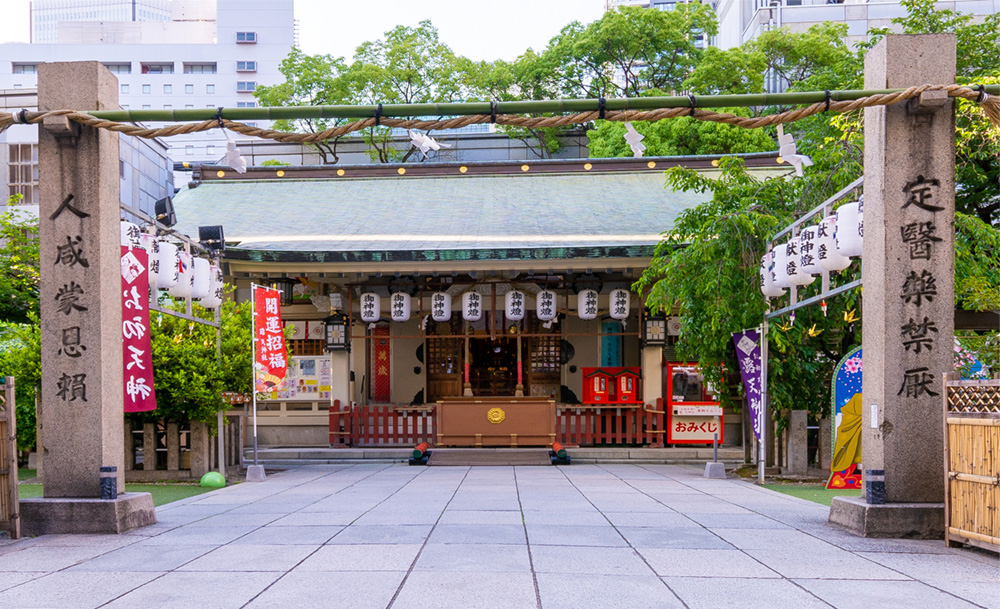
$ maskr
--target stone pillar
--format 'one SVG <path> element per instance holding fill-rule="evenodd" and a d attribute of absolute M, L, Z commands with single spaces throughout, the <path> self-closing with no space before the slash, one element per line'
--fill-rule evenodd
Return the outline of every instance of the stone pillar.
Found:
<path fill-rule="evenodd" d="M 143 423 L 143 471 L 152 471 L 156 470 L 156 424 L 152 423 Z"/>
<path fill-rule="evenodd" d="M 210 470 L 210 440 L 208 428 L 204 422 L 190 422 L 190 469 L 192 477 L 199 479 Z"/>
<path fill-rule="evenodd" d="M 663 347 L 643 347 L 641 353 L 641 370 L 643 385 L 642 397 L 645 404 L 655 405 L 657 399 L 663 398 Z"/>
<path fill-rule="evenodd" d="M 167 470 L 172 471 L 176 471 L 180 469 L 180 442 L 179 425 L 176 423 L 167 423 L 166 428 L 167 458 Z"/>
<path fill-rule="evenodd" d="M 943 462 L 942 375 L 952 369 L 954 306 L 954 235 L 955 133 L 954 102 L 937 91 L 906 103 L 865 109 L 864 302 L 863 329 L 864 358 L 862 455 L 865 474 L 865 500 L 855 502 L 852 519 L 838 513 L 839 506 L 832 506 L 831 519 L 867 536 L 940 537 L 943 527 L 944 481 L 941 468 Z M 867 54 L 865 65 L 865 89 L 901 88 L 928 83 L 955 83 L 956 40 L 953 34 L 889 35 Z"/>
<path fill-rule="evenodd" d="M 789 424 L 787 430 L 787 465 L 786 472 L 795 475 L 805 475 L 808 470 L 808 410 L 791 410 L 789 414 Z"/>
<path fill-rule="evenodd" d="M 819 421 L 818 467 L 825 471 L 829 471 L 832 463 L 832 427 L 830 418 L 824 418 Z"/>
<path fill-rule="evenodd" d="M 40 181 L 39 238 L 41 268 L 40 282 L 42 425 L 44 429 L 45 471 L 44 497 L 20 502 L 25 535 L 56 533 L 116 533 L 157 521 L 150 494 L 122 493 L 117 500 L 101 500 L 100 467 L 116 466 L 118 490 L 124 491 L 122 340 L 119 208 L 119 134 L 80 125 L 60 116 L 46 118 L 38 128 Z M 64 109 L 109 110 L 118 108 L 118 84 L 115 76 L 97 61 L 41 64 L 38 70 L 38 106 L 41 111 Z"/>
<path fill-rule="evenodd" d="M 45 497 L 100 497 L 99 467 L 117 466 L 119 488 L 123 488 L 124 453 L 122 443 L 123 407 L 121 325 L 119 199 L 119 135 L 111 131 L 84 128 L 61 117 L 51 117 L 39 127 L 40 249 L 42 271 L 40 285 L 43 417 L 46 439 L 46 462 Z M 38 104 L 40 110 L 72 109 L 109 110 L 118 108 L 117 79 L 98 62 L 40 64 L 38 74 Z"/>

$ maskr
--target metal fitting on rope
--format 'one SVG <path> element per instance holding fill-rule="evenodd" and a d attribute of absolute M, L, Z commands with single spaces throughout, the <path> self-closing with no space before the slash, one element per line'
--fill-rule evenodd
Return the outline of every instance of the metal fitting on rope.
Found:
<path fill-rule="evenodd" d="M 22 109 L 18 112 L 12 114 L 12 118 L 15 124 L 28 124 L 28 121 L 26 117 L 27 109 Z"/>
<path fill-rule="evenodd" d="M 688 94 L 688 97 L 690 105 L 690 111 L 689 116 L 694 116 L 696 108 L 696 97 L 692 94 Z"/>
<path fill-rule="evenodd" d="M 825 90 L 825 105 L 824 112 L 828 112 L 830 110 L 831 96 L 831 91 L 829 90 Z"/>
<path fill-rule="evenodd" d="M 495 125 L 497 118 L 497 105 L 498 105 L 496 101 L 490 101 L 490 122 Z"/>
<path fill-rule="evenodd" d="M 606 98 L 602 96 L 598 101 L 598 105 L 599 119 L 605 119 L 606 111 Z"/>
<path fill-rule="evenodd" d="M 383 111 L 383 104 L 379 103 L 376 110 L 374 115 L 375 121 L 375 126 L 381 126 L 381 119 Z"/>

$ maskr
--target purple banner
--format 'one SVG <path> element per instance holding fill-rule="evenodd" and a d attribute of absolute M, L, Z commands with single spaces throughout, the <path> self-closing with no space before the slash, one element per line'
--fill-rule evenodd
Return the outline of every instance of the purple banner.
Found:
<path fill-rule="evenodd" d="M 733 335 L 739 365 L 750 414 L 754 435 L 760 442 L 762 433 L 760 417 L 762 406 L 762 372 L 761 349 L 758 330 L 754 329 L 741 332 Z"/>

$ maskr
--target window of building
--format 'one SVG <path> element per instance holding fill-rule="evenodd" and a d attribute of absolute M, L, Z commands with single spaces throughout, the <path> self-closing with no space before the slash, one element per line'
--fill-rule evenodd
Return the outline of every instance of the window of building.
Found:
<path fill-rule="evenodd" d="M 185 104 L 185 109 L 193 109 L 194 107 L 194 105 L 192 104 Z"/>
<path fill-rule="evenodd" d="M 213 145 L 206 145 L 206 154 L 207 156 L 211 156 L 215 154 L 215 146 Z"/>
<path fill-rule="evenodd" d="M 166 94 L 172 94 L 172 85 L 170 84 L 164 84 L 163 87 L 163 93 Z"/>
<path fill-rule="evenodd" d="M 147 104 L 143 104 L 142 107 L 142 109 L 150 109 L 151 107 L 151 105 Z"/>
<path fill-rule="evenodd" d="M 107 67 L 110 72 L 117 74 L 131 74 L 131 63 L 106 63 L 104 67 Z"/>
<path fill-rule="evenodd" d="M 8 144 L 10 158 L 8 168 L 9 173 L 8 188 L 8 196 L 22 195 L 21 203 L 37 205 L 39 201 L 38 182 L 38 144 Z"/>
<path fill-rule="evenodd" d="M 173 63 L 141 63 L 141 72 L 144 74 L 170 74 L 174 73 L 174 67 Z"/>
<path fill-rule="evenodd" d="M 215 74 L 217 71 L 217 64 L 213 62 L 211 63 L 184 63 L 183 68 L 183 72 L 186 74 Z"/>
<path fill-rule="evenodd" d="M 206 87 L 206 94 L 214 94 L 215 92 L 215 85 L 213 84 L 207 84 Z"/>
<path fill-rule="evenodd" d="M 165 109 L 172 109 L 172 105 L 170 104 L 166 104 L 162 107 Z"/>
<path fill-rule="evenodd" d="M 12 72 L 15 74 L 37 74 L 37 64 L 33 63 L 12 63 Z"/>
<path fill-rule="evenodd" d="M 142 87 L 142 93 L 145 94 L 150 94 L 151 92 L 151 85 L 147 84 L 143 84 Z"/>
<path fill-rule="evenodd" d="M 186 84 L 185 87 L 185 94 L 193 94 L 194 92 L 194 85 L 192 84 Z"/>
<path fill-rule="evenodd" d="M 240 108 L 252 108 L 257 107 L 257 106 L 256 102 L 247 102 L 239 101 L 241 102 L 237 102 L 237 107 Z"/>
<path fill-rule="evenodd" d="M 239 44 L 255 44 L 257 41 L 257 36 L 256 32 L 236 32 L 236 42 Z"/>
<path fill-rule="evenodd" d="M 123 110 L 127 110 L 131 107 L 129 105 L 125 104 L 124 104 L 120 106 Z"/>
<path fill-rule="evenodd" d="M 237 72 L 256 72 L 257 70 L 256 61 L 237 61 Z"/>
<path fill-rule="evenodd" d="M 195 154 L 194 153 L 194 146 L 192 145 L 186 145 L 185 148 L 185 154 L 190 156 Z"/>
<path fill-rule="evenodd" d="M 129 85 L 127 84 L 121 84 L 120 86 L 120 90 L 121 94 L 128 94 L 129 92 Z"/>
<path fill-rule="evenodd" d="M 255 91 L 256 87 L 256 81 L 237 81 L 237 92 L 251 92 Z"/>

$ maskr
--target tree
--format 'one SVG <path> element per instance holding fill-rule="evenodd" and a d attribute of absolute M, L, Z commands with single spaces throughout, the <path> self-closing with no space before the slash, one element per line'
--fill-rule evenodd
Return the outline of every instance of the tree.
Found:
<path fill-rule="evenodd" d="M 270 86 L 260 86 L 253 93 L 261 106 L 303 106 L 349 104 L 351 100 L 348 82 L 342 75 L 347 70 L 345 60 L 327 55 L 307 55 L 297 48 L 293 47 L 288 57 L 283 60 L 279 70 L 285 78 L 285 82 Z M 293 120 L 280 119 L 274 122 L 273 128 L 280 131 L 316 133 L 347 123 L 347 119 L 306 118 Z M 342 136 L 314 144 L 309 144 L 319 155 L 323 164 L 337 163 L 339 159 L 337 148 Z"/>
<path fill-rule="evenodd" d="M 16 381 L 16 408 L 17 442 L 18 449 L 25 451 L 33 449 L 36 443 L 36 419 L 35 402 L 40 384 L 41 358 L 39 321 L 36 313 L 30 313 L 28 323 L 17 323 L 0 321 L 0 376 L 14 376 Z"/>
<path fill-rule="evenodd" d="M 354 60 L 345 76 L 354 103 L 383 104 L 399 104 L 449 102 L 462 98 L 456 57 L 449 47 L 440 41 L 437 30 L 430 21 L 424 20 L 416 27 L 398 26 L 386 32 L 384 39 L 362 43 L 356 50 Z M 366 130 L 364 136 L 372 158 L 383 163 L 408 160 L 415 151 L 412 147 L 405 151 L 394 148 L 391 144 L 392 131 L 384 127 L 373 127 Z"/>
<path fill-rule="evenodd" d="M 33 315 L 38 316 L 39 251 L 37 218 L 15 206 L 20 200 L 21 195 L 14 195 L 9 202 L 11 206 L 4 212 L 0 214 L 0 321 L 8 321 L 16 323 L 28 323 Z"/>
<path fill-rule="evenodd" d="M 646 154 L 656 156 L 695 155 L 708 154 L 729 154 L 774 151 L 777 146 L 767 129 L 749 129 L 718 123 L 703 121 L 685 117 L 651 122 L 637 122 L 632 126 L 645 137 L 642 142 L 646 147 Z M 597 121 L 593 129 L 588 131 L 590 156 L 596 158 L 631 156 L 632 152 L 624 138 L 627 129 L 623 123 L 612 121 Z M 730 112 L 745 115 L 750 114 L 744 109 L 725 109 Z"/>

